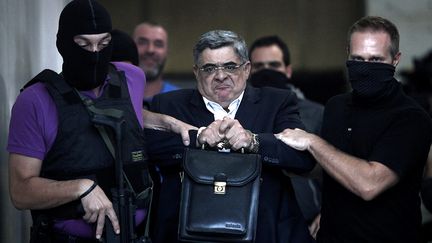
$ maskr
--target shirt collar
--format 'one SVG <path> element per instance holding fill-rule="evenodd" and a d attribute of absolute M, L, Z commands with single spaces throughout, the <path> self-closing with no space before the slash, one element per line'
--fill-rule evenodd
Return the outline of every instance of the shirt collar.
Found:
<path fill-rule="evenodd" d="M 220 105 L 218 103 L 211 101 L 203 96 L 203 100 L 205 104 L 207 109 L 213 114 L 214 114 L 214 119 L 216 120 L 220 120 L 227 116 L 231 118 L 234 118 L 241 102 L 244 94 L 244 90 L 239 96 L 238 98 L 231 102 L 229 106 L 228 107 L 228 112 Z"/>

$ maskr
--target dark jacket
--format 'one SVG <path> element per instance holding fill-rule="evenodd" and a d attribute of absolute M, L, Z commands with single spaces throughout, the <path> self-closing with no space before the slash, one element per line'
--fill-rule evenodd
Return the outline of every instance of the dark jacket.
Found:
<path fill-rule="evenodd" d="M 287 128 L 304 128 L 298 114 L 297 101 L 295 94 L 289 91 L 270 88 L 259 88 L 247 87 L 235 118 L 240 122 L 243 127 L 259 135 L 260 147 L 259 151 L 263 162 L 262 181 L 258 213 L 258 226 L 256 238 L 258 243 L 287 242 L 308 242 L 310 238 L 306 225 L 296 202 L 290 179 L 282 173 L 282 169 L 299 174 L 313 169 L 314 163 L 309 154 L 292 149 L 274 137 L 274 133 L 280 132 Z M 156 207 L 152 214 L 154 217 L 152 234 L 154 242 L 174 242 L 177 235 L 178 212 L 180 193 L 180 181 L 179 174 L 183 148 L 180 137 L 175 135 L 146 130 L 148 134 L 150 160 L 156 164 L 162 177 L 162 181 L 156 202 Z M 201 96 L 197 90 L 181 90 L 155 96 L 152 105 L 152 111 L 167 114 L 198 127 L 207 126 L 215 120 L 213 114 L 207 110 Z M 195 145 L 196 133 L 191 135 L 191 144 Z"/>

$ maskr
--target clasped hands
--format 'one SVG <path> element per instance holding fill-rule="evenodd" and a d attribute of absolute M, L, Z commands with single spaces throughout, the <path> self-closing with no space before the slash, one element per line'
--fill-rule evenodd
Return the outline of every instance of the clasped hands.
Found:
<path fill-rule="evenodd" d="M 221 120 L 216 120 L 206 127 L 199 129 L 199 133 L 197 139 L 197 147 L 203 144 L 207 144 L 211 147 L 216 147 L 221 148 L 222 143 L 224 148 L 229 147 L 230 149 L 237 150 L 244 148 L 250 150 L 252 149 L 253 134 L 248 130 L 244 129 L 238 120 L 227 117 L 225 117 Z"/>

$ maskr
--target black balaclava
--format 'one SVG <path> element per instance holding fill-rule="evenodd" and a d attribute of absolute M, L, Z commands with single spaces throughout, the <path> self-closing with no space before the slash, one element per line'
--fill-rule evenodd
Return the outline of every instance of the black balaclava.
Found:
<path fill-rule="evenodd" d="M 67 5 L 63 10 L 60 16 L 56 43 L 59 52 L 63 58 L 63 62 L 62 73 L 66 81 L 72 86 L 80 90 L 90 90 L 102 85 L 107 76 L 109 64 L 111 58 L 112 48 L 112 43 L 101 50 L 97 52 L 92 52 L 85 50 L 76 44 L 73 39 L 75 35 L 90 34 L 99 34 L 109 32 L 112 30 L 111 18 L 106 9 L 98 3 L 92 0 L 74 0 Z"/>
<path fill-rule="evenodd" d="M 348 71 L 349 80 L 351 84 L 353 91 L 353 96 L 358 99 L 365 100 L 376 100 L 382 97 L 386 96 L 390 93 L 397 82 L 394 78 L 395 67 L 392 65 L 384 63 L 371 62 L 357 61 L 347 61 L 346 64 Z"/>
<path fill-rule="evenodd" d="M 288 88 L 289 80 L 287 76 L 283 73 L 282 72 L 269 69 L 262 69 L 252 74 L 249 79 L 249 82 L 252 86 L 257 87 L 273 87 L 282 89 L 286 89 Z"/>

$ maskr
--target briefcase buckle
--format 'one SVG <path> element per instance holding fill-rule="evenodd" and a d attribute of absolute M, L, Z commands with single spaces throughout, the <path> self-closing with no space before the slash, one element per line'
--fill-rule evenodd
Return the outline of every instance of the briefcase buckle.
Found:
<path fill-rule="evenodd" d="M 214 194 L 225 194 L 226 192 L 226 182 L 216 181 L 214 183 Z"/>

